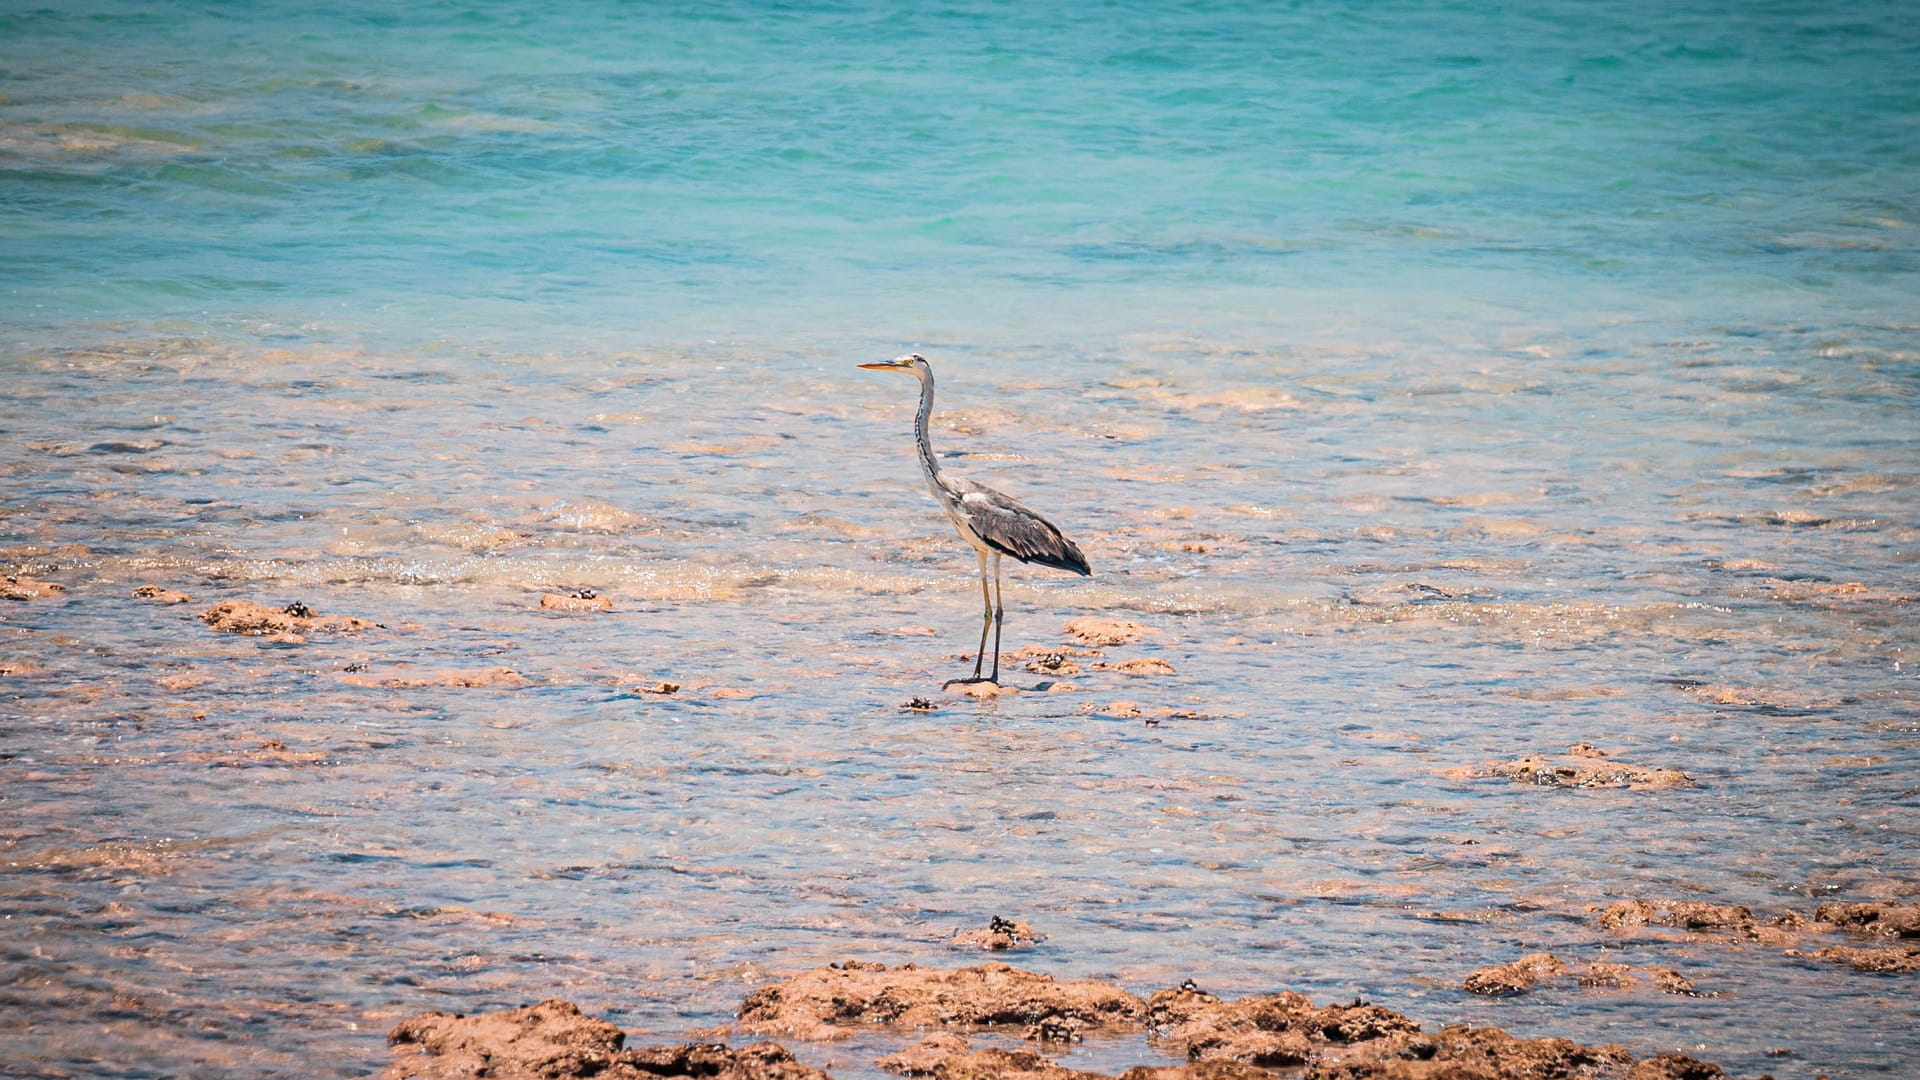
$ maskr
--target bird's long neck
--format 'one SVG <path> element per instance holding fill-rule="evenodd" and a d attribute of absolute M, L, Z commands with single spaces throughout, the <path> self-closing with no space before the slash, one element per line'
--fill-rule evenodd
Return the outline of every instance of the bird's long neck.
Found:
<path fill-rule="evenodd" d="M 929 435 L 929 424 L 934 398 L 933 380 L 930 372 L 922 371 L 917 373 L 921 383 L 921 396 L 915 419 L 915 433 L 919 459 L 929 484 L 938 497 L 943 488 L 938 466 L 931 450 Z"/>

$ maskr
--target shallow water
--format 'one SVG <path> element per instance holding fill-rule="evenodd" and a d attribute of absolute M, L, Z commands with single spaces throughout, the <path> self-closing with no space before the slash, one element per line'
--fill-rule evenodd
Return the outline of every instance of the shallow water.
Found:
<path fill-rule="evenodd" d="M 9 1038 L 25 1073 L 355 1073 L 380 1063 L 385 1028 L 421 1008 L 475 1011 L 558 994 L 664 1039 L 725 1020 L 746 990 L 779 972 L 845 957 L 964 963 L 943 941 L 997 913 L 1029 919 L 1050 938 L 1019 963 L 1148 990 L 1190 977 L 1235 994 L 1282 988 L 1648 1051 L 1677 1045 L 1746 1073 L 1793 1066 L 1894 1075 L 1918 1044 L 1904 981 L 1711 940 L 1621 941 L 1594 925 L 1591 908 L 1625 896 L 1700 897 L 1776 913 L 1824 898 L 1910 896 L 1920 878 L 1912 781 L 1920 728 L 1912 684 L 1911 549 L 1919 532 L 1909 430 L 1915 361 L 1864 328 L 1849 340 L 1781 333 L 1669 342 L 1546 341 L 1476 354 L 1386 352 L 1138 349 L 1068 358 L 1040 376 L 965 353 L 946 364 L 935 437 L 951 471 L 993 479 L 1046 509 L 1086 546 L 1095 578 L 1015 572 L 1005 647 L 1065 644 L 1064 620 L 1087 612 L 1132 618 L 1158 631 L 1104 658 L 1162 657 L 1176 673 L 1149 678 L 1093 669 L 984 704 L 945 694 L 977 627 L 971 561 L 918 488 L 907 443 L 913 384 L 827 358 L 658 355 L 450 365 L 433 357 L 137 343 L 17 358 L 8 406 L 10 563 L 69 590 L 5 609 Z M 1535 950 L 1677 967 L 1720 999 L 1558 990 L 1493 1002 L 1457 990 L 1468 970 Z M 1627 762 L 1685 770 L 1699 786 L 1673 792 L 1547 789 L 1444 772 L 1586 741 Z M 288 645 L 211 632 L 195 615 L 228 596 L 361 615 L 385 628 Z M 613 613 L 556 615 L 537 607 L 544 588 L 596 587 Z M 520 688 L 404 685 L 499 665 L 525 676 Z M 194 594 L 176 607 L 128 596 L 149 581 Z M 1798 451 L 1775 445 L 1789 415 Z"/>
<path fill-rule="evenodd" d="M 1914 142 L 1920 43 L 1902 5 L 1675 14 L 1658 5 L 949 7 L 908 18 L 858 4 L 790 9 L 417 3 L 405 12 L 95 4 L 0 14 L 1 570 L 67 588 L 0 607 L 0 1071 L 33 1076 L 359 1075 L 380 1067 L 399 1017 L 565 997 L 660 1042 L 725 1021 L 748 990 L 787 971 L 849 957 L 957 966 L 948 938 L 1006 914 L 1049 935 L 1014 962 L 1062 976 L 1377 1001 L 1420 1018 L 1692 1053 L 1745 1074 L 1902 1075 L 1920 1047 L 1911 982 L 1708 936 L 1614 936 L 1592 914 L 1618 898 L 1697 898 L 1780 912 L 1920 893 L 1915 553 L 1920 525 Z M 971 669 L 978 617 L 973 561 L 924 494 L 910 449 L 913 383 L 853 366 L 911 348 L 931 356 L 942 387 L 933 438 L 948 467 L 1026 498 L 1082 544 L 1093 579 L 1012 568 L 1005 645 L 1016 694 L 977 703 L 940 688 Z M 1716 998 L 1554 987 L 1499 1001 L 1462 992 L 1468 971 L 1535 951 L 1677 968 Z M 1581 744 L 1695 778 L 1682 790 L 1556 789 L 1470 775 L 1476 767 Z M 373 619 L 380 629 L 292 643 L 214 633 L 199 613 L 236 597 Z M 1091 613 L 1154 628 L 1063 675 L 1028 672 L 1016 649 L 1067 647 L 1066 620 Z M 901 1040 L 879 1034 L 801 1054 L 853 1077 Z M 1114 1070 L 1153 1056 L 1136 1039 L 1085 1043 L 1067 1063 Z M 586 587 L 612 599 L 609 614 L 545 611 L 542 594 Z M 192 593 L 180 606 L 130 596 L 145 583 Z M 1098 667 L 1144 657 L 1174 668 L 1155 677 Z"/>

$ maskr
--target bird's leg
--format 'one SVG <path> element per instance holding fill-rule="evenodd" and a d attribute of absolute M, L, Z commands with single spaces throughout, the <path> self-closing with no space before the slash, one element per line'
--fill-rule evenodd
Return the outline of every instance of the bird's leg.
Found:
<path fill-rule="evenodd" d="M 976 653 L 976 662 L 973 680 L 980 681 L 982 677 L 982 663 L 984 659 L 988 631 L 994 620 L 994 606 L 988 590 L 988 561 L 986 553 L 982 551 L 979 555 L 984 610 L 983 615 L 983 624 L 980 643 Z M 995 661 L 995 681 L 997 681 L 997 651 Z"/>
<path fill-rule="evenodd" d="M 996 552 L 993 557 L 994 601 L 992 612 L 994 625 L 994 647 L 992 673 L 990 680 L 997 685 L 1001 646 L 1001 632 L 1004 616 L 1004 611 L 1001 601 L 1002 584 L 1001 579 L 1001 556 Z"/>

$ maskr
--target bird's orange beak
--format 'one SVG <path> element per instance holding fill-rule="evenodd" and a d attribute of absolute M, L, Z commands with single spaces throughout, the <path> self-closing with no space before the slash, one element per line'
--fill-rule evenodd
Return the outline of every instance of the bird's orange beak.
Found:
<path fill-rule="evenodd" d="M 858 365 L 860 368 L 874 370 L 885 370 L 896 369 L 906 366 L 896 361 L 889 361 L 887 362 L 863 363 Z"/>

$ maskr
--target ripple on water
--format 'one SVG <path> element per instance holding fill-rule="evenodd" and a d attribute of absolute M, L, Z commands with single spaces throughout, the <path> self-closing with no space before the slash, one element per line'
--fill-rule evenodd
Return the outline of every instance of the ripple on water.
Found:
<path fill-rule="evenodd" d="M 1914 896 L 1911 590 L 1900 554 L 1914 518 L 1898 440 L 1850 440 L 1859 370 L 1810 365 L 1806 377 L 1728 393 L 1724 368 L 1676 366 L 1657 344 L 1557 373 L 1548 396 L 1503 353 L 1413 391 L 1335 352 L 1128 355 L 1125 379 L 1000 376 L 994 408 L 941 419 L 951 467 L 1016 491 L 1065 525 L 1096 563 L 1091 581 L 1010 566 L 1004 646 L 1018 692 L 975 701 L 941 688 L 970 669 L 979 616 L 974 564 L 919 488 L 906 442 L 912 402 L 848 373 L 768 361 L 748 394 L 722 365 L 685 355 L 428 366 L 356 353 L 150 342 L 21 357 L 5 571 L 65 590 L 8 601 L 0 622 L 8 774 L 0 885 L 35 951 L 6 954 L 13 1033 L 43 1070 L 91 1068 L 101 1036 L 142 1047 L 152 1067 L 259 1073 L 324 1059 L 344 1076 L 379 1063 L 390 1024 L 425 1007 L 477 1012 L 557 995 L 670 1039 L 724 1019 L 763 976 L 853 957 L 950 965 L 953 933 L 1005 914 L 1045 933 L 1030 966 L 1150 988 L 1192 976 L 1223 991 L 1361 995 L 1424 1017 L 1653 1048 L 1681 1043 L 1745 1072 L 1783 1043 L 1822 1068 L 1891 1072 L 1920 1027 L 1883 980 L 1755 941 L 1612 935 L 1591 916 L 1619 900 L 1694 897 L 1776 913 L 1819 900 Z M 1574 979 L 1495 1001 L 1460 989 L 1470 972 L 1545 951 L 1567 964 L 1674 969 L 1718 999 L 1584 989 Z M 378 625 L 276 637 L 214 633 L 201 613 L 237 599 Z M 1798 418 L 1790 476 L 1738 406 L 1703 419 L 1699 398 L 1766 398 Z M 1082 427 L 1057 405 L 1061 384 L 1085 383 L 1105 417 Z M 1560 436 L 1574 414 L 1605 418 L 1575 453 Z M 1503 413 L 1497 454 L 1463 416 Z M 591 610 L 543 608 L 542 597 L 592 592 Z M 123 473 L 115 462 L 165 459 L 167 469 Z M 1682 393 L 1647 397 L 1656 371 Z"/>

